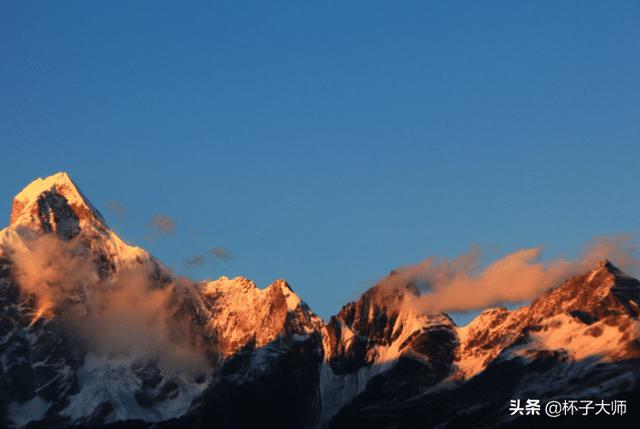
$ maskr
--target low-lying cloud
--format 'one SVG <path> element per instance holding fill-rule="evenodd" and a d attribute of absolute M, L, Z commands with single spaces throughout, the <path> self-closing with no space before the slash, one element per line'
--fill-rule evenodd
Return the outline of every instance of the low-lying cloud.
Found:
<path fill-rule="evenodd" d="M 421 286 L 423 293 L 420 297 L 408 300 L 407 303 L 422 312 L 461 311 L 475 310 L 506 303 L 519 303 L 532 300 L 545 291 L 558 285 L 570 276 L 594 269 L 600 260 L 608 258 L 624 271 L 632 271 L 639 268 L 640 264 L 635 255 L 636 247 L 629 236 L 618 236 L 611 238 L 599 238 L 587 247 L 579 259 L 573 260 L 558 258 L 547 261 L 541 261 L 542 247 L 525 248 L 511 253 L 481 269 L 480 264 L 481 252 L 478 247 L 454 259 L 437 259 L 432 257 L 414 265 L 409 265 L 396 270 L 394 275 L 389 276 L 381 281 L 382 285 L 392 287 L 411 283 Z"/>
<path fill-rule="evenodd" d="M 193 287 L 191 282 L 179 278 L 161 283 L 151 275 L 149 263 L 126 267 L 108 276 L 100 276 L 94 260 L 94 255 L 80 241 L 63 242 L 51 234 L 37 237 L 24 237 L 11 248 L 11 257 L 22 293 L 35 296 L 38 310 L 35 317 L 58 315 L 66 328 L 87 344 L 90 350 L 111 355 L 121 352 L 152 358 L 168 369 L 197 372 L 207 368 L 205 353 L 199 338 L 190 331 L 192 324 L 176 316 L 179 309 L 175 297 Z"/>

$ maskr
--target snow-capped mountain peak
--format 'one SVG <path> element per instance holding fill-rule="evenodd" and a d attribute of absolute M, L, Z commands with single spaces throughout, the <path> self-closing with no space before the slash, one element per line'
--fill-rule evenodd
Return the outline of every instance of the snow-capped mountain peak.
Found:
<path fill-rule="evenodd" d="M 293 291 L 286 281 L 278 280 L 263 289 L 258 288 L 255 283 L 243 277 L 230 278 L 222 277 L 202 285 L 202 296 L 216 317 L 208 321 L 208 327 L 214 336 L 219 338 L 222 354 L 227 356 L 247 347 L 263 347 L 281 338 L 291 339 L 295 336 L 302 338 L 319 329 L 322 322 Z"/>
<path fill-rule="evenodd" d="M 452 427 L 463 427 L 468 413 L 507 419 L 507 397 L 616 397 L 640 386 L 637 367 L 640 358 L 640 283 L 605 259 L 583 274 L 575 275 L 526 306 L 513 310 L 502 307 L 487 309 L 466 326 L 458 328 L 445 313 L 424 314 L 411 304 L 421 291 L 400 273 L 393 272 L 324 323 L 282 278 L 261 289 L 245 276 L 197 283 L 176 276 L 144 250 L 122 242 L 65 172 L 32 182 L 14 198 L 10 226 L 0 231 L 0 427 L 128 427 L 131 420 L 140 421 L 132 427 L 254 427 L 264 424 L 288 428 L 362 427 L 362 422 L 408 415 L 405 427 L 433 427 L 453 420 Z M 483 385 L 502 396 L 476 394 Z"/>
<path fill-rule="evenodd" d="M 640 303 L 640 282 L 626 274 L 605 258 L 598 263 L 596 268 L 587 273 L 574 276 L 565 281 L 560 287 L 551 290 L 534 300 L 530 307 L 532 316 L 538 318 L 551 317 L 561 313 L 569 313 L 581 318 L 586 322 L 591 322 L 615 314 L 625 314 L 637 316 Z"/>
<path fill-rule="evenodd" d="M 515 342 L 527 345 L 531 350 L 564 348 L 568 352 L 581 358 L 593 353 L 600 341 L 598 352 L 604 355 L 613 353 L 609 343 L 617 344 L 618 352 L 630 353 L 627 342 L 636 336 L 627 333 L 625 340 L 619 339 L 629 330 L 636 329 L 640 306 L 640 281 L 627 275 L 608 260 L 602 259 L 592 271 L 570 277 L 559 286 L 548 291 L 526 306 L 510 311 L 505 308 L 487 309 L 466 326 L 457 328 L 460 344 L 457 360 L 457 365 L 464 377 L 470 377 L 481 371 L 507 347 Z M 617 329 L 607 329 L 613 325 Z"/>
<path fill-rule="evenodd" d="M 44 178 L 39 178 L 33 181 L 14 197 L 10 221 L 11 225 L 33 228 L 47 232 L 56 232 L 60 238 L 69 239 L 75 236 L 83 227 L 90 226 L 106 232 L 107 224 L 100 213 L 83 194 L 66 172 L 60 172 Z"/>

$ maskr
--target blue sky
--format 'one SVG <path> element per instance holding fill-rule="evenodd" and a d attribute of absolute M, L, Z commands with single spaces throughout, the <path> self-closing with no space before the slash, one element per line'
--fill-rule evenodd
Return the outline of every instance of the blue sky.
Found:
<path fill-rule="evenodd" d="M 263 286 L 283 276 L 322 317 L 331 315 L 393 268 L 431 256 L 452 257 L 479 243 L 490 259 L 519 248 L 544 244 L 547 256 L 575 256 L 593 236 L 637 232 L 640 209 L 636 190 L 640 181 L 640 3 L 632 1 L 502 2 L 203 2 L 181 7 L 168 2 L 4 2 L 0 7 L 0 133 L 2 165 L 0 172 L 0 212 L 8 224 L 11 198 L 33 178 L 66 170 L 127 241 L 144 247 L 179 272 L 193 278 L 245 275 Z M 183 261 L 212 247 L 225 247 L 235 258 L 188 269 Z M 174 233 L 150 238 L 149 221 L 160 213 L 176 221 Z M 107 208 L 115 200 L 126 209 L 120 217 Z"/>

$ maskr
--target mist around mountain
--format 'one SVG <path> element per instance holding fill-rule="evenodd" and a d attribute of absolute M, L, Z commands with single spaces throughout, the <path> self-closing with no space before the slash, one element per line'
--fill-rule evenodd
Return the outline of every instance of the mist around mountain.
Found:
<path fill-rule="evenodd" d="M 535 427 L 578 427 L 598 419 L 625 428 L 636 422 L 640 381 L 640 282 L 616 266 L 618 253 L 606 260 L 602 246 L 577 263 L 558 261 L 544 267 L 535 261 L 536 251 L 517 253 L 486 270 L 477 280 L 459 259 L 455 264 L 424 264 L 395 271 L 326 321 L 317 316 L 284 279 L 261 289 L 243 276 L 198 282 L 177 276 L 145 250 L 123 242 L 67 174 L 60 173 L 32 182 L 14 198 L 9 226 L 0 231 L 0 426 L 11 428 L 222 428 L 267 427 L 296 428 Z M 629 401 L 624 415 L 570 416 L 554 419 L 541 415 L 512 414 L 509 403 L 516 399 Z M 511 310 L 503 307 L 488 308 L 466 326 L 458 326 L 442 309 L 450 293 L 459 293 L 455 308 L 537 295 L 530 305 Z M 416 286 L 416 279 L 435 285 L 429 296 Z M 493 290 L 492 300 L 485 289 Z"/>

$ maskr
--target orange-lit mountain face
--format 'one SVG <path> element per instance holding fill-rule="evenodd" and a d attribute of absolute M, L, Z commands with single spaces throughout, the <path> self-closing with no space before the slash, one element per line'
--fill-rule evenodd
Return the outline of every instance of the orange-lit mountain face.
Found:
<path fill-rule="evenodd" d="M 197 283 L 177 276 L 142 249 L 128 245 L 109 229 L 105 220 L 65 173 L 34 181 L 14 198 L 10 225 L 0 232 L 0 426 L 40 428 L 76 427 L 179 428 L 186 427 L 379 428 L 517 426 L 523 422 L 506 410 L 512 398 L 577 399 L 638 399 L 640 372 L 640 283 L 606 261 L 550 290 L 526 307 L 510 311 L 504 308 L 487 309 L 468 325 L 460 328 L 444 313 L 422 314 L 406 304 L 421 293 L 413 285 L 375 286 L 324 323 L 282 279 L 263 289 L 243 277 Z"/>

